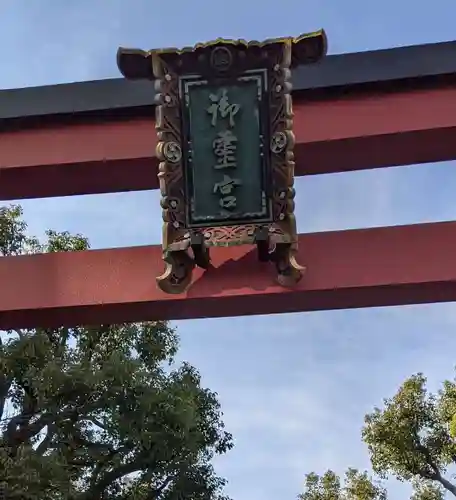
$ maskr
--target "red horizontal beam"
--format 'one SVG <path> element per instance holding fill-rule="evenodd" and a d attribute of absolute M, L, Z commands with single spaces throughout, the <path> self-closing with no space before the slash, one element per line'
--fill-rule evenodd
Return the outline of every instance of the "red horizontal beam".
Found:
<path fill-rule="evenodd" d="M 0 328 L 110 323 L 141 320 L 216 317 L 408 304 L 456 300 L 456 222 L 308 234 L 299 236 L 299 262 L 307 266 L 307 273 L 295 289 L 285 289 L 275 284 L 272 266 L 257 262 L 255 250 L 248 246 L 216 249 L 213 253 L 213 267 L 205 273 L 196 273 L 194 284 L 186 294 L 175 296 L 166 295 L 157 289 L 154 278 L 163 271 L 160 247 L 156 246 L 0 258 Z"/>
<path fill-rule="evenodd" d="M 307 175 L 456 159 L 456 88 L 434 89 L 352 95 L 348 97 L 309 101 L 295 97 L 296 175 Z M 101 123 L 74 124 L 0 133 L 0 196 L 1 200 L 152 189 L 157 188 L 157 164 L 154 154 L 156 139 L 152 115 L 150 119 L 142 118 Z"/>

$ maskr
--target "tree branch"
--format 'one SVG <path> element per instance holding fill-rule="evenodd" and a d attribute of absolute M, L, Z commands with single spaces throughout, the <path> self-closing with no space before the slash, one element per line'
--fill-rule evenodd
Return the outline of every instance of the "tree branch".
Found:
<path fill-rule="evenodd" d="M 53 437 L 54 437 L 56 431 L 56 427 L 54 423 L 50 423 L 52 424 L 48 424 L 48 428 L 46 436 L 36 449 L 36 453 L 41 456 L 48 450 L 51 445 Z"/>
<path fill-rule="evenodd" d="M 453 494 L 452 495 L 456 497 L 456 485 L 455 485 L 449 481 L 440 474 L 439 473 L 439 477 L 435 479 L 449 492 Z"/>
<path fill-rule="evenodd" d="M 175 478 L 177 476 L 173 475 L 172 475 L 166 478 L 166 479 L 159 487 L 151 489 L 148 494 L 146 498 L 146 500 L 154 500 L 158 498 L 159 498 L 160 494 L 165 490 Z"/>
<path fill-rule="evenodd" d="M 87 348 L 87 358 L 90 362 L 92 360 L 95 350 L 96 346 L 100 344 L 104 335 L 109 334 L 111 326 L 106 324 L 102 324 L 95 331 L 90 327 L 88 335 L 89 336 Z"/>
<path fill-rule="evenodd" d="M 3 376 L 0 376 L 0 420 L 2 420 L 9 391 L 13 380 L 5 375 L 1 375 Z"/>
<path fill-rule="evenodd" d="M 428 448 L 421 443 L 417 437 L 417 442 L 416 444 L 418 451 L 422 453 L 427 463 L 432 470 L 432 473 L 424 473 L 424 471 L 420 474 L 427 479 L 430 479 L 438 482 L 449 492 L 456 496 L 456 485 L 455 485 L 449 481 L 442 475 L 440 470 L 435 461 L 434 461 Z"/>
<path fill-rule="evenodd" d="M 107 429 L 105 425 L 104 425 L 98 420 L 92 417 L 86 419 L 91 422 L 95 425 L 101 429 L 105 431 L 107 431 Z"/>
<path fill-rule="evenodd" d="M 2 420 L 7 399 L 8 395 L 12 382 L 12 378 L 7 375 L 2 373 L 0 376 L 0 420 Z M 0 334 L 0 348 L 4 347 L 3 346 L 3 341 Z"/>
<path fill-rule="evenodd" d="M 31 418 L 39 413 L 38 403 L 32 389 L 26 384 L 16 381 L 19 387 L 21 387 L 24 392 L 24 398 L 22 404 L 22 411 L 11 419 L 7 426 L 6 435 L 6 440 L 9 446 L 14 449 L 16 447 L 20 444 L 28 441 L 42 430 L 50 421 L 42 416 L 35 422 L 33 424 L 29 424 Z"/>
<path fill-rule="evenodd" d="M 20 444 L 28 442 L 50 423 L 51 425 L 53 419 L 51 414 L 45 414 L 38 418 L 37 421 L 31 424 L 29 422 L 33 415 L 21 413 L 22 414 L 17 415 L 11 419 L 7 426 L 6 436 L 6 440 L 9 446 L 14 449 Z"/>
<path fill-rule="evenodd" d="M 147 456 L 144 452 L 134 460 L 128 463 L 121 465 L 102 475 L 100 479 L 88 489 L 88 491 L 82 495 L 81 500 L 101 500 L 103 494 L 108 487 L 117 480 L 127 475 L 140 471 L 142 468 L 143 462 Z"/>
<path fill-rule="evenodd" d="M 420 442 L 418 437 L 416 437 L 416 442 L 417 450 L 422 453 L 426 461 L 426 462 L 432 470 L 434 472 L 429 475 L 432 476 L 436 476 L 440 475 L 440 471 L 431 454 L 428 448 L 425 446 Z M 430 477 L 430 479 L 434 479 L 434 477 Z"/>
<path fill-rule="evenodd" d="M 13 331 L 18 335 L 21 340 L 25 339 L 26 336 L 22 330 L 23 329 L 14 329 Z"/>
<path fill-rule="evenodd" d="M 105 465 L 103 461 L 99 461 L 95 467 L 92 473 L 89 484 L 89 489 L 94 488 L 99 478 L 101 472 L 104 466 Z"/>

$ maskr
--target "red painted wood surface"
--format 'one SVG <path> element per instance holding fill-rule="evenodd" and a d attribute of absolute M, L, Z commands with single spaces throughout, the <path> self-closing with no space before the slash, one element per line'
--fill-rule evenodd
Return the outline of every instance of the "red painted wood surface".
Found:
<path fill-rule="evenodd" d="M 436 89 L 353 95 L 343 98 L 314 101 L 305 101 L 295 97 L 296 175 L 306 175 L 456 159 L 456 88 Z M 157 188 L 157 163 L 154 157 L 155 137 L 153 117 L 125 121 L 47 127 L 0 133 L 0 196 L 1 200 L 138 190 Z"/>
<path fill-rule="evenodd" d="M 216 249 L 213 253 L 213 268 L 205 273 L 196 273 L 194 284 L 186 294 L 175 296 L 164 295 L 156 287 L 155 276 L 162 273 L 161 248 L 157 246 L 0 258 L 0 328 L 88 324 L 155 319 L 176 319 L 277 313 L 449 301 L 456 299 L 456 222 L 405 226 L 308 234 L 300 236 L 299 262 L 308 266 L 307 273 L 295 289 L 285 289 L 275 284 L 272 265 L 257 263 L 255 250 L 251 246 Z"/>

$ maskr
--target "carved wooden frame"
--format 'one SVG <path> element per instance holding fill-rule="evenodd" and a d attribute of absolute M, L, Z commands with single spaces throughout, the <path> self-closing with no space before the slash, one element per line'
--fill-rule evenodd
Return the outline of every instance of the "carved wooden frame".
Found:
<path fill-rule="evenodd" d="M 128 49 L 118 49 L 118 66 L 125 76 L 131 78 L 147 77 L 155 80 L 156 100 L 156 127 L 158 138 L 156 152 L 159 162 L 159 181 L 163 214 L 163 257 L 166 264 L 165 272 L 157 278 L 157 285 L 167 293 L 182 293 L 190 286 L 194 265 L 207 269 L 210 264 L 209 247 L 256 243 L 260 260 L 275 262 L 279 284 L 290 287 L 301 279 L 303 268 L 295 259 L 298 241 L 294 211 L 294 147 L 291 74 L 292 66 L 317 61 L 326 54 L 326 41 L 324 31 L 295 37 L 255 42 L 237 41 L 221 39 L 183 49 L 163 49 L 147 52 Z M 272 203 L 272 218 L 266 222 L 204 227 L 189 227 L 187 214 L 186 179 L 185 133 L 182 115 L 182 95 L 180 91 L 180 78 L 189 74 L 223 82 L 230 78 L 236 78 L 253 70 L 262 70 L 266 76 L 269 118 L 266 150 L 269 155 L 269 169 L 271 185 L 269 196 Z M 146 61 L 150 69 L 145 68 Z"/>

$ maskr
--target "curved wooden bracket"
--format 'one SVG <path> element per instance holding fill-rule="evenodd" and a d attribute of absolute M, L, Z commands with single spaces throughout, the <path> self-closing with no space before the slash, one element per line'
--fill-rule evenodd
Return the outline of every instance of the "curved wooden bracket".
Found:
<path fill-rule="evenodd" d="M 277 280 L 280 285 L 286 287 L 291 287 L 297 284 L 301 280 L 305 267 L 300 265 L 297 261 L 292 243 L 277 243 L 271 255 L 271 259 L 275 264 L 277 272 Z"/>
<path fill-rule="evenodd" d="M 208 246 L 206 244 L 203 234 L 199 233 L 192 233 L 190 240 L 190 245 L 192 249 L 194 257 L 195 264 L 199 267 L 203 269 L 208 269 L 210 266 L 210 254 Z"/>
<path fill-rule="evenodd" d="M 255 230 L 254 240 L 257 247 L 258 260 L 261 262 L 267 262 L 271 260 L 270 255 L 270 248 L 269 227 L 262 227 Z"/>
<path fill-rule="evenodd" d="M 156 278 L 157 284 L 162 291 L 171 294 L 179 294 L 185 292 L 191 284 L 193 270 L 195 266 L 205 269 L 210 268 L 210 252 L 201 233 L 192 233 L 189 240 L 183 242 L 179 245 L 175 245 L 179 248 L 166 251 L 163 259 L 166 265 L 164 273 Z M 193 257 L 188 253 L 188 248 L 192 249 Z"/>
<path fill-rule="evenodd" d="M 326 37 L 323 30 L 293 38 L 288 37 L 256 42 L 220 39 L 182 49 L 161 49 L 148 52 L 128 49 L 118 49 L 118 66 L 126 78 L 155 79 L 157 147 L 156 154 L 159 161 L 159 176 L 163 222 L 163 241 L 165 272 L 157 278 L 158 285 L 163 292 L 174 294 L 182 293 L 190 286 L 194 267 L 210 268 L 209 246 L 255 244 L 260 262 L 275 262 L 278 283 L 283 286 L 293 286 L 301 279 L 303 268 L 296 261 L 297 241 L 293 184 L 294 172 L 294 147 L 291 69 L 297 65 L 312 63 L 322 58 L 326 52 Z M 237 128 L 234 117 L 242 107 L 244 111 Z M 254 160 L 244 152 L 251 147 L 257 149 Z M 233 82 L 248 86 L 242 91 Z M 246 131 L 252 129 L 256 137 L 249 137 Z M 244 146 L 236 150 L 238 138 Z M 250 182 L 251 176 L 256 176 L 254 184 Z"/>
<path fill-rule="evenodd" d="M 192 273 L 195 266 L 195 261 L 190 256 L 186 250 L 179 250 L 177 251 L 170 251 L 165 255 L 164 260 L 166 267 L 164 273 L 156 278 L 158 287 L 164 292 L 170 294 L 179 294 L 185 292 L 190 285 L 192 280 Z"/>
<path fill-rule="evenodd" d="M 262 227 L 257 230 L 255 234 L 255 241 L 257 248 L 259 262 L 274 262 L 277 270 L 277 280 L 280 285 L 286 287 L 291 287 L 295 285 L 301 280 L 305 267 L 298 264 L 295 255 L 296 253 L 295 244 L 288 242 L 274 242 L 270 235 L 267 227 Z"/>

